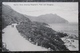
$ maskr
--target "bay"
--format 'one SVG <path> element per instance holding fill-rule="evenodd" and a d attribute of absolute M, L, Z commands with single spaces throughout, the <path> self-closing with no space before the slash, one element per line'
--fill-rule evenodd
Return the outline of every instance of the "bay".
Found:
<path fill-rule="evenodd" d="M 75 35 L 78 36 L 78 23 L 73 23 L 61 24 L 57 23 L 55 24 L 49 24 L 52 29 L 56 31 L 66 33 L 71 35 Z"/>

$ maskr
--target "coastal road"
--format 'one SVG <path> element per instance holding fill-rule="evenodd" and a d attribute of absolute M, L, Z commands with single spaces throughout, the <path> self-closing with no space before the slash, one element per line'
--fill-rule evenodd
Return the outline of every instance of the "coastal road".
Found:
<path fill-rule="evenodd" d="M 5 32 L 4 33 L 3 35 L 2 33 L 2 42 L 6 44 L 6 48 L 11 51 L 47 51 L 49 50 L 40 46 L 34 45 L 20 35 L 20 34 L 16 28 L 16 25 L 18 24 L 13 24 L 13 26 L 11 25 L 9 25 L 1 31 Z"/>

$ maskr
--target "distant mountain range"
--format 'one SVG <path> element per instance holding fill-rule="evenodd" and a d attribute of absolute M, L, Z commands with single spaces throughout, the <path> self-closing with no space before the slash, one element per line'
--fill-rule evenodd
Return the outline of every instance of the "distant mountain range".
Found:
<path fill-rule="evenodd" d="M 68 23 L 68 21 L 61 17 L 56 14 L 44 14 L 46 15 L 41 15 L 36 17 L 34 16 L 30 16 L 26 15 L 26 17 L 27 17 L 32 21 L 42 22 L 50 24 L 55 23 Z"/>

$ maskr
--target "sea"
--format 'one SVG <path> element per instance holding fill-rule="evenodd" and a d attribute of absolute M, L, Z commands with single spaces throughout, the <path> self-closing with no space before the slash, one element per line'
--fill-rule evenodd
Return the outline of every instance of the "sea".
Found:
<path fill-rule="evenodd" d="M 56 31 L 66 33 L 70 35 L 76 35 L 78 38 L 78 23 L 69 23 L 61 24 L 57 23 L 55 24 L 49 24 L 52 29 Z"/>

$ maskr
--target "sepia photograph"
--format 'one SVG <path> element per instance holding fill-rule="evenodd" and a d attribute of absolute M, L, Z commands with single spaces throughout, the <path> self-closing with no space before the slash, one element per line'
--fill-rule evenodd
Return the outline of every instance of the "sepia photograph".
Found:
<path fill-rule="evenodd" d="M 2 52 L 9 51 L 79 51 L 79 43 L 78 26 L 78 2 L 2 2 Z"/>

